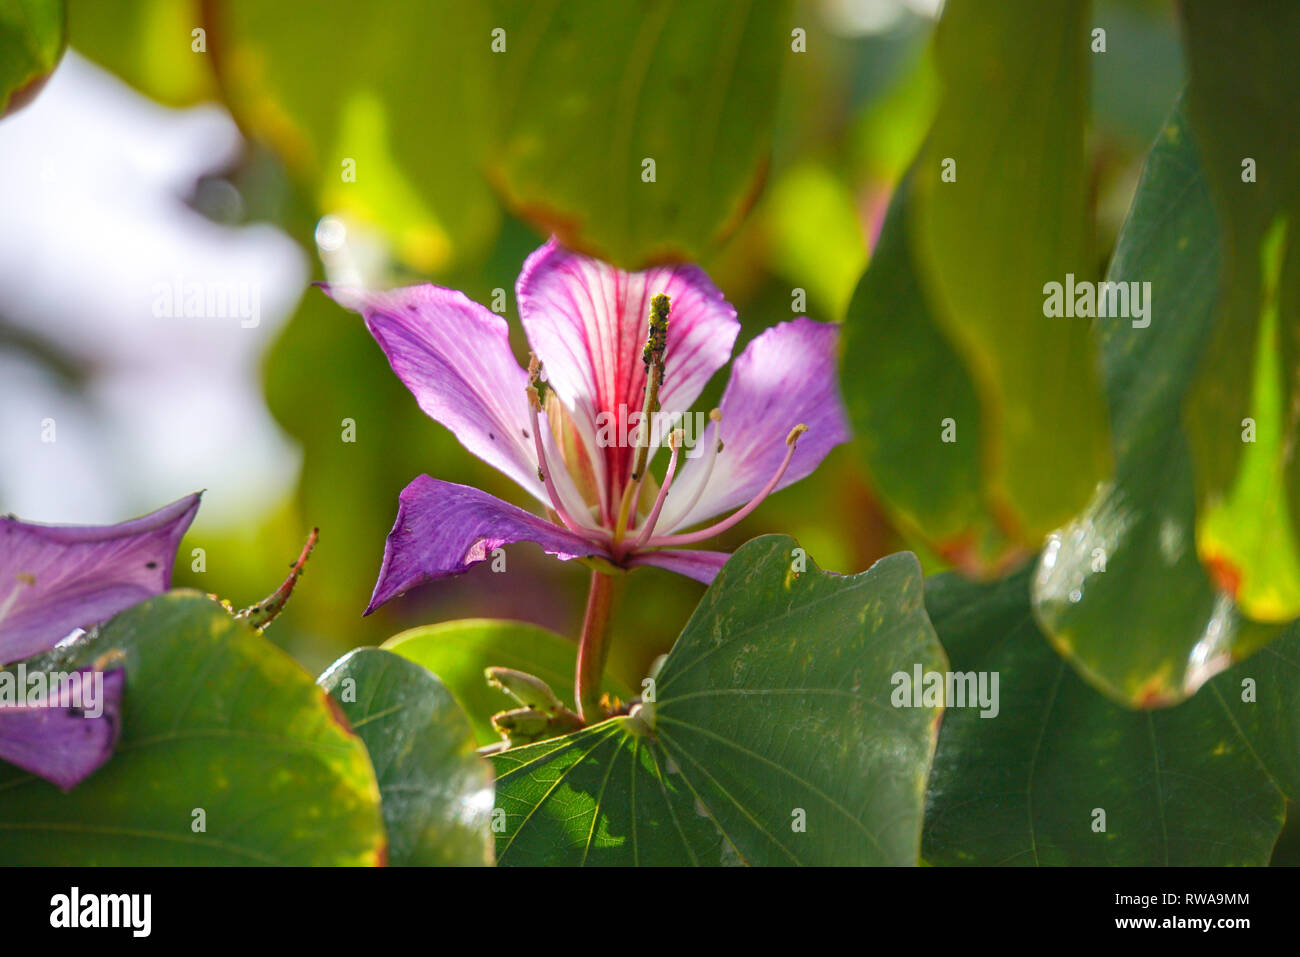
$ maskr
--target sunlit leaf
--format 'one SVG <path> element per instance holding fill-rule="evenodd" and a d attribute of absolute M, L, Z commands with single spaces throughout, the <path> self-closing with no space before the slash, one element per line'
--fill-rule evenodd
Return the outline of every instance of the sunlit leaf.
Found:
<path fill-rule="evenodd" d="M 322 212 L 337 212 L 386 236 L 396 257 L 420 272 L 438 271 L 484 252 L 497 226 L 498 210 L 481 168 L 491 132 L 494 102 L 489 87 L 491 19 L 488 5 L 447 0 L 388 0 L 362 5 L 340 0 L 290 0 L 268 4 L 257 0 L 234 0 L 215 6 L 213 53 L 226 98 L 242 127 L 273 145 L 314 196 Z"/>
<path fill-rule="evenodd" d="M 417 663 L 437 675 L 469 715 L 480 745 L 501 740 L 490 720 L 493 714 L 516 705 L 502 692 L 489 686 L 483 674 L 487 667 L 506 667 L 528 673 L 544 681 L 568 707 L 575 707 L 574 690 L 577 647 L 576 643 L 541 627 L 524 622 L 475 618 L 410 629 L 389 639 L 383 648 Z M 605 688 L 625 702 L 631 699 L 632 693 L 607 675 Z"/>
<path fill-rule="evenodd" d="M 959 355 L 937 325 L 921 283 L 906 229 L 914 202 L 914 173 L 896 191 L 870 264 L 854 294 L 846 316 L 842 383 L 855 434 L 855 444 L 864 457 L 872 481 L 900 522 L 924 537 L 935 551 L 967 573 L 986 573 L 1018 557 L 983 490 L 982 410 L 976 388 Z"/>
<path fill-rule="evenodd" d="M 1284 622 L 1300 615 L 1300 334 L 1300 134 L 1300 7 L 1288 0 L 1266 0 L 1242 12 L 1217 3 L 1193 0 L 1183 5 L 1190 76 L 1188 96 L 1191 128 L 1203 158 L 1206 180 L 1222 234 L 1223 257 L 1212 338 L 1193 391 L 1188 421 L 1196 463 L 1199 516 L 1196 545 L 1221 586 L 1233 594 L 1244 612 L 1261 621 Z"/>
<path fill-rule="evenodd" d="M 917 197 L 911 235 L 936 319 L 972 376 L 980 398 L 979 441 L 989 494 L 1019 540 L 1035 549 L 1044 535 L 1088 500 L 1097 481 L 1109 473 L 1105 410 L 1086 318 L 1046 315 L 1046 284 L 1091 278 L 1084 135 L 1088 115 L 1089 5 L 1072 0 L 1009 0 L 991 5 L 962 0 L 948 0 L 936 36 L 936 62 L 944 90 L 935 123 L 916 170 Z M 974 423 L 958 421 L 967 442 L 975 441 Z"/>
<path fill-rule="evenodd" d="M 220 37 L 209 38 L 200 0 L 71 0 L 68 13 L 70 42 L 75 50 L 110 70 L 151 98 L 172 106 L 187 106 L 202 100 L 216 98 L 218 91 L 210 43 L 220 43 Z"/>

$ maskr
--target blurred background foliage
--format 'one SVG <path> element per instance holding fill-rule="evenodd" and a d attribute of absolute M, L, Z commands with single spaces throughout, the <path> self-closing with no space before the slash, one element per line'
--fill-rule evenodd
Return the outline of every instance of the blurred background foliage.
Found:
<path fill-rule="evenodd" d="M 167 107 L 221 102 L 246 138 L 241 155 L 210 170 L 193 196 L 238 194 L 237 207 L 195 205 L 223 223 L 272 222 L 302 246 L 318 279 L 346 275 L 379 284 L 426 280 L 464 290 L 479 303 L 504 288 L 517 354 L 527 356 L 512 291 L 523 258 L 549 234 L 627 267 L 679 256 L 701 262 L 738 310 L 745 342 L 791 313 L 799 289 L 813 318 L 847 322 L 843 385 L 858 436 L 808 479 L 771 499 L 718 543 L 729 549 L 763 531 L 793 534 L 823 568 L 853 573 L 900 547 L 916 550 L 929 573 L 953 566 L 971 577 L 999 576 L 1034 559 L 1047 536 L 1077 517 L 1117 466 L 1099 347 L 1086 322 L 1043 319 L 1041 285 L 1050 279 L 1102 279 L 1136 191 L 1143 163 L 1193 70 L 1192 109 L 1211 141 L 1230 134 L 1213 126 L 1232 110 L 1214 101 L 1214 57 L 1195 38 L 1231 29 L 1194 1 L 1181 16 L 1171 0 L 1009 0 L 998 4 L 928 0 L 454 2 L 450 0 L 281 0 L 69 0 L 69 45 Z M 248 502 L 240 522 L 200 520 L 186 544 L 209 552 L 204 574 L 181 569 L 177 580 L 246 603 L 273 589 L 310 525 L 321 526 L 321 540 L 290 608 L 269 635 L 311 668 L 411 627 L 463 617 L 518 618 L 573 636 L 580 622 L 585 576 L 527 546 L 511 550 L 505 576 L 483 565 L 461 578 L 424 587 L 362 620 L 401 488 L 422 471 L 520 501 L 517 491 L 418 410 L 357 318 L 308 288 L 262 362 L 265 405 L 303 454 L 296 489 L 285 501 Z M 1198 518 L 1270 501 L 1272 518 L 1212 525 L 1235 573 L 1274 575 L 1265 600 L 1249 602 L 1258 578 L 1242 589 L 1247 613 L 1275 623 L 1297 615 L 1295 569 L 1249 535 L 1261 523 L 1295 546 L 1295 420 L 1273 415 L 1271 471 L 1244 507 L 1225 493 L 1246 470 L 1222 434 L 1251 394 L 1212 372 L 1198 393 L 1216 421 L 1191 437 L 1210 436 Z M 701 586 L 652 570 L 639 571 L 616 616 L 613 674 L 633 688 L 651 660 L 668 648 L 701 594 Z M 1236 377 L 1296 350 L 1294 284 L 1273 283 L 1292 297 L 1278 324 L 1256 333 L 1258 293 L 1238 310 L 1251 330 L 1230 353 Z M 1168 659 L 1158 633 L 1150 671 L 1087 669 L 1084 676 L 1119 700 L 1133 704 Z M 1283 62 L 1288 38 L 1276 45 L 1277 89 L 1258 92 L 1258 110 L 1294 110 L 1294 60 Z M 1294 126 L 1257 152 L 1295 173 Z M 1296 391 L 1293 360 L 1278 382 L 1259 385 L 1254 397 L 1278 406 Z M 1241 224 L 1241 274 L 1258 269 L 1259 222 Z M 1269 208 L 1294 202 L 1294 177 L 1261 199 Z M 1237 161 L 1211 157 L 1213 193 Z M 955 418 L 958 442 L 938 444 L 941 419 Z M 958 155 L 957 182 L 940 183 L 939 164 Z M 708 409 L 726 382 L 721 373 L 701 402 Z M 655 183 L 642 183 L 643 158 L 655 158 Z M 1095 26 L 1106 29 L 1104 54 L 1091 48 Z M 344 419 L 355 421 L 356 442 L 341 441 Z M 1162 704 L 1195 689 L 1176 683 Z M 1296 269 L 1293 242 L 1281 271 Z"/>

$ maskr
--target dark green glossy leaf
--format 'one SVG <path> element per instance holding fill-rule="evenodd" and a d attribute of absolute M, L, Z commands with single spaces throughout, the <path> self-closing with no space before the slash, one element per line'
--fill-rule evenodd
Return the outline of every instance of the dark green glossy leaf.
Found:
<path fill-rule="evenodd" d="M 0 0 L 0 116 L 26 103 L 40 88 L 61 57 L 66 40 L 66 14 L 63 0 Z"/>
<path fill-rule="evenodd" d="M 387 651 L 366 648 L 353 651 L 330 667 L 318 681 L 334 698 L 368 749 L 378 782 L 389 843 L 389 863 L 396 866 L 477 865 L 493 863 L 491 824 L 493 790 L 491 766 L 475 753 L 475 744 L 468 720 L 442 682 L 424 668 Z"/>
<path fill-rule="evenodd" d="M 1188 97 L 1191 126 L 1203 158 L 1205 177 L 1222 232 L 1223 259 L 1211 343 L 1191 397 L 1188 420 L 1197 470 L 1199 516 L 1197 539 L 1199 553 L 1245 613 L 1261 621 L 1284 622 L 1300 616 L 1300 408 L 1300 150 L 1300 6 L 1290 0 L 1262 0 L 1245 10 L 1202 0 L 1191 0 L 1182 6 L 1190 75 Z"/>
<path fill-rule="evenodd" d="M 497 754 L 497 801 L 506 813 L 507 828 L 497 838 L 499 864 L 915 864 L 917 857 L 921 802 L 940 709 L 892 706 L 895 673 L 944 669 L 944 657 L 922 608 L 920 566 L 910 554 L 890 556 L 863 573 L 845 577 L 799 567 L 795 542 L 785 536 L 764 536 L 738 549 L 706 594 L 657 675 L 653 717 L 616 718 L 573 735 Z"/>
<path fill-rule="evenodd" d="M 1089 5 L 1072 0 L 1006 0 L 992 5 L 965 0 L 948 0 L 936 36 L 936 61 L 946 90 L 916 173 L 917 200 L 911 236 L 936 318 L 972 376 L 980 398 L 979 438 L 987 494 L 1024 544 L 1037 549 L 1043 536 L 1086 502 L 1096 482 L 1110 472 L 1105 411 L 1087 319 L 1045 315 L 1046 283 L 1090 278 L 1084 133 L 1088 113 Z M 959 441 L 973 441 L 975 424 L 957 421 Z M 954 162 L 955 180 L 943 181 L 945 162 Z"/>
<path fill-rule="evenodd" d="M 487 667 L 506 667 L 526 672 L 546 682 L 561 700 L 573 708 L 577 644 L 549 630 L 525 622 L 487 619 L 468 619 L 415 628 L 392 637 L 382 647 L 420 665 L 437 675 L 469 716 L 480 745 L 501 740 L 491 723 L 492 714 L 518 705 L 509 696 L 489 686 L 483 674 Z M 605 690 L 629 702 L 632 692 L 606 675 Z"/>
<path fill-rule="evenodd" d="M 84 666 L 110 650 L 121 651 L 127 676 L 122 735 L 114 757 L 69 794 L 7 765 L 0 765 L 0 858 L 7 864 L 143 865 L 382 864 L 385 848 L 378 787 L 362 742 L 345 723 L 322 690 L 287 655 L 232 617 L 220 604 L 197 592 L 175 591 L 136 606 L 111 619 L 94 637 L 57 656 L 60 662 Z"/>
<path fill-rule="evenodd" d="M 928 790 L 923 856 L 934 864 L 1214 865 L 1267 863 L 1282 824 L 1286 795 L 1294 796 L 1300 786 L 1300 628 L 1210 682 L 1190 700 L 1169 710 L 1136 712 L 1117 706 L 1087 686 L 1038 634 L 1029 606 L 1027 572 L 994 585 L 981 587 L 945 574 L 927 581 L 926 604 L 955 671 L 998 672 L 1000 697 L 997 718 L 986 719 L 970 708 L 946 711 Z"/>

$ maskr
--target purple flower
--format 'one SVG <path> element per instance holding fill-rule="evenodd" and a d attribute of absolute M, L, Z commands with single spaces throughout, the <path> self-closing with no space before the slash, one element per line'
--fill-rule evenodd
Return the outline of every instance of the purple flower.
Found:
<path fill-rule="evenodd" d="M 76 628 L 90 626 L 169 588 L 175 552 L 200 503 L 195 493 L 143 517 L 111 526 L 62 526 L 25 523 L 11 516 L 0 518 L 0 666 L 49 650 Z M 51 689 L 44 703 L 0 701 L 0 757 L 68 790 L 101 766 L 112 753 L 118 734 L 124 675 L 120 669 L 102 675 L 102 695 L 92 716 L 74 699 L 70 682 Z M 84 669 L 78 681 L 94 681 L 95 669 Z"/>
<path fill-rule="evenodd" d="M 426 284 L 377 293 L 325 287 L 333 299 L 360 312 L 396 372 L 426 413 L 450 429 L 467 449 L 515 480 L 546 509 L 543 518 L 473 488 L 420 476 L 404 489 L 367 614 L 396 595 L 427 581 L 462 573 L 503 544 L 530 540 L 563 560 L 582 558 L 623 568 L 656 564 L 708 584 L 728 555 L 686 548 L 713 537 L 747 516 L 767 495 L 807 476 L 849 432 L 836 381 L 838 327 L 801 317 L 772 327 L 754 339 L 736 361 L 719 409 L 691 416 L 691 407 L 710 378 L 727 362 L 740 327 L 733 308 L 700 268 L 685 264 L 629 273 L 568 250 L 552 240 L 528 257 L 517 283 L 517 302 L 535 361 L 527 372 L 513 358 L 505 320 L 457 291 Z M 649 463 L 666 446 L 669 460 L 660 483 L 650 474 Z M 713 526 L 689 530 L 733 508 L 738 510 Z"/>

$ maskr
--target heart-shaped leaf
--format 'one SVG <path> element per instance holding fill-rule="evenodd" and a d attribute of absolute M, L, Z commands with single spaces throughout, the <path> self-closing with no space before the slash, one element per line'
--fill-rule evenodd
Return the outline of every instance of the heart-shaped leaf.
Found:
<path fill-rule="evenodd" d="M 331 666 L 319 679 L 319 684 L 331 694 L 367 747 L 378 781 L 389 844 L 390 865 L 479 865 L 493 863 L 492 836 L 489 828 L 493 804 L 492 767 L 477 755 L 468 719 L 439 679 L 419 665 L 384 650 L 368 648 L 353 651 Z"/>
<path fill-rule="evenodd" d="M 174 591 L 128 609 L 105 624 L 95 635 L 34 664 L 84 667 L 108 652 L 120 652 L 127 678 L 121 740 L 111 761 L 68 794 L 9 765 L 0 765 L 0 860 L 7 864 L 143 865 L 378 864 L 385 859 L 385 843 L 378 788 L 364 747 L 320 688 L 295 662 L 207 597 L 196 592 Z"/>
<path fill-rule="evenodd" d="M 506 813 L 506 829 L 497 837 L 498 864 L 914 864 L 917 857 L 921 802 L 940 710 L 932 706 L 893 706 L 898 673 L 943 671 L 946 662 L 922 607 L 920 567 L 912 555 L 892 555 L 859 575 L 841 576 L 819 571 L 788 536 L 764 536 L 741 547 L 725 565 L 655 677 L 654 702 L 578 733 L 497 754 L 497 802 Z"/>

